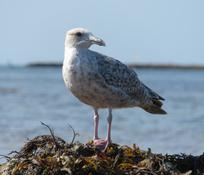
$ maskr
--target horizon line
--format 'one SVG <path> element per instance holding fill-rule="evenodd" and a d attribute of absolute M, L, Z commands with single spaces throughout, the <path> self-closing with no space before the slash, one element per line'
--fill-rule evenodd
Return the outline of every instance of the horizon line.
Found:
<path fill-rule="evenodd" d="M 166 68 L 183 69 L 204 69 L 204 64 L 190 64 L 174 63 L 127 63 L 127 67 L 128 66 L 132 68 L 162 68 L 166 69 Z M 25 67 L 61 67 L 62 65 L 62 63 L 58 62 L 32 62 L 27 64 L 26 63 Z"/>
<path fill-rule="evenodd" d="M 204 64 L 200 64 L 196 63 L 197 64 L 191 63 L 186 63 L 188 64 L 180 63 L 153 63 L 151 62 L 147 63 L 141 62 L 135 63 L 131 62 L 133 63 L 126 63 L 126 65 L 132 68 L 166 68 L 183 69 L 204 69 Z M 17 67 L 51 67 L 61 67 L 62 65 L 62 63 L 57 61 L 47 61 L 49 62 L 33 61 L 35 62 L 26 63 L 22 64 L 8 63 L 1 64 L 0 62 L 0 66 Z"/>

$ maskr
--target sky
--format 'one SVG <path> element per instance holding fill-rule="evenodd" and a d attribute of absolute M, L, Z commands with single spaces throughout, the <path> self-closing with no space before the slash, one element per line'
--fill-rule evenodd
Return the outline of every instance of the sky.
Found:
<path fill-rule="evenodd" d="M 128 0 L 124 1 L 114 0 L 102 0 L 104 1 L 91 0 L 0 0 L 0 64 L 24 64 L 37 61 L 44 62 L 55 61 L 62 62 L 64 53 L 64 40 L 66 31 L 76 27 L 85 27 L 95 35 L 102 38 L 106 43 L 106 47 L 93 46 L 92 49 L 98 51 L 127 63 L 168 63 L 191 64 L 204 64 L 204 0 Z"/>

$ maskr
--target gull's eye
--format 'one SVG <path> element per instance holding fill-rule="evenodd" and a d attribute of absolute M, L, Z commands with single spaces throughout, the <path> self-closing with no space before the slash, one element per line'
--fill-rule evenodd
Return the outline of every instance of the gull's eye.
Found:
<path fill-rule="evenodd" d="M 77 32 L 76 35 L 77 36 L 79 37 L 83 34 L 81 32 Z"/>

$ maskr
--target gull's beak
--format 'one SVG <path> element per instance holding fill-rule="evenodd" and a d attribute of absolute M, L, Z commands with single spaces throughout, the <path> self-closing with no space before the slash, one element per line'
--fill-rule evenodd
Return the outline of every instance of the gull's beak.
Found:
<path fill-rule="evenodd" d="M 90 35 L 89 40 L 90 40 L 92 44 L 96 44 L 100 46 L 105 46 L 105 42 L 101 39 L 97 37 L 93 36 L 95 35 Z"/>

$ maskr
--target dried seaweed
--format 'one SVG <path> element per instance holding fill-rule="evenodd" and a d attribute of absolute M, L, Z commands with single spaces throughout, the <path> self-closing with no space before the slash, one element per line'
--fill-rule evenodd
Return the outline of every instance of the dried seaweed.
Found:
<path fill-rule="evenodd" d="M 204 174 L 204 154 L 200 156 L 195 156 L 182 154 L 178 155 L 169 155 L 153 154 L 150 149 L 147 151 L 140 150 L 135 144 L 131 147 L 114 144 L 110 145 L 105 152 L 102 152 L 93 146 L 92 142 L 85 144 L 74 142 L 76 136 L 76 132 L 73 129 L 74 137 L 70 143 L 65 142 L 64 140 L 54 135 L 53 131 L 48 127 L 50 126 L 46 125 L 50 131 L 52 135 L 46 135 L 38 136 L 28 141 L 19 152 L 14 151 L 8 156 L 4 156 L 7 160 L 6 164 L 0 165 L 0 174 L 3 175 L 145 175 L 178 175 L 183 174 L 187 175 L 194 174 Z"/>

